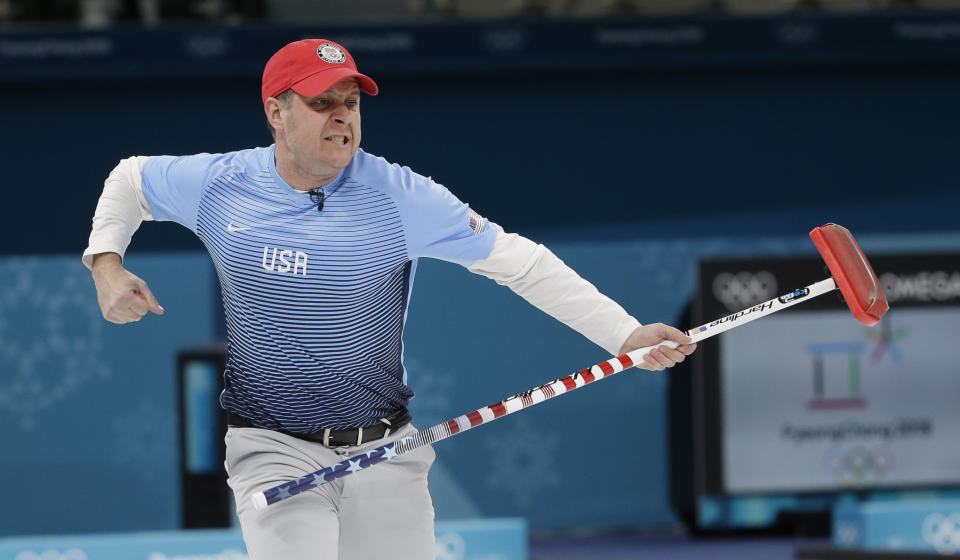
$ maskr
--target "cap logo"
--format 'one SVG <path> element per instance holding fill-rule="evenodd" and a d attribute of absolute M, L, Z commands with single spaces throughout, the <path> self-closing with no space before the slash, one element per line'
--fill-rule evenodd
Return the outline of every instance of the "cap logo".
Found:
<path fill-rule="evenodd" d="M 339 64 L 346 61 L 346 56 L 343 50 L 334 44 L 328 43 L 319 44 L 317 51 L 318 56 L 325 62 L 333 64 Z"/>

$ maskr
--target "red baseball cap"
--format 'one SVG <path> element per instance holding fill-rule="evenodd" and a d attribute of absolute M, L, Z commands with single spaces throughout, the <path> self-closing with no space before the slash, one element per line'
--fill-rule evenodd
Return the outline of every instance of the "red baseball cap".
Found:
<path fill-rule="evenodd" d="M 262 79 L 262 100 L 276 96 L 288 89 L 292 89 L 298 93 L 307 97 L 313 97 L 325 91 L 338 81 L 352 77 L 356 78 L 361 90 L 371 95 L 378 94 L 378 86 L 371 78 L 358 72 L 354 59 L 347 50 L 337 43 L 324 39 L 305 39 L 287 44 L 273 55 L 265 66 Z"/>

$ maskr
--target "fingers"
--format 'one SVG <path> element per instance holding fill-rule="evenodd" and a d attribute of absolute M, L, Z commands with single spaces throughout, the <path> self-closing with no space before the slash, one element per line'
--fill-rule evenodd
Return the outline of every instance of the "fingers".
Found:
<path fill-rule="evenodd" d="M 685 355 L 678 351 L 667 346 L 660 346 L 653 349 L 644 356 L 643 364 L 645 369 L 656 371 L 660 371 L 674 366 L 678 363 L 683 361 Z"/>
<path fill-rule="evenodd" d="M 670 348 L 669 346 L 662 345 L 653 349 L 649 353 L 645 355 L 643 360 L 644 368 L 656 371 L 660 371 L 674 366 L 678 363 L 682 362 L 688 354 L 682 352 L 677 349 Z"/>
<path fill-rule="evenodd" d="M 164 310 L 145 282 L 121 267 L 98 276 L 94 275 L 98 298 L 103 316 L 107 321 L 118 324 L 122 324 L 138 321 L 149 312 L 163 314 Z"/>
<path fill-rule="evenodd" d="M 118 302 L 117 307 L 124 310 L 117 314 L 122 323 L 140 321 L 148 312 L 152 311 L 158 314 L 162 314 L 163 310 L 159 305 L 144 283 L 140 281 L 139 285 L 121 298 Z M 159 309 L 159 312 L 154 310 Z"/>
<path fill-rule="evenodd" d="M 148 311 L 148 307 L 146 301 L 141 297 L 133 297 L 135 298 L 130 298 L 130 300 L 128 308 L 132 313 L 136 315 L 137 319 L 142 318 Z"/>
<path fill-rule="evenodd" d="M 664 340 L 671 340 L 682 345 L 688 345 L 692 343 L 692 339 L 676 328 L 658 322 L 656 325 L 658 333 Z"/>
<path fill-rule="evenodd" d="M 642 367 L 655 371 L 660 371 L 672 367 L 681 362 L 689 355 L 693 353 L 697 346 L 692 340 L 681 331 L 673 327 L 659 323 L 654 326 L 658 334 L 662 339 L 676 342 L 680 345 L 675 349 L 665 345 L 660 345 L 649 352 L 644 358 Z"/>
<path fill-rule="evenodd" d="M 138 288 L 139 292 L 146 304 L 148 310 L 156 314 L 161 315 L 165 312 L 164 308 L 160 305 L 146 283 L 141 280 L 141 284 Z"/>
<path fill-rule="evenodd" d="M 146 302 L 140 297 L 131 292 L 130 296 L 121 299 L 104 311 L 104 318 L 109 321 L 118 324 L 124 324 L 139 321 L 149 311 Z"/>
<path fill-rule="evenodd" d="M 103 313 L 104 318 L 111 323 L 122 324 L 139 321 L 143 315 L 138 313 L 130 307 L 128 307 L 121 309 L 109 309 Z"/>

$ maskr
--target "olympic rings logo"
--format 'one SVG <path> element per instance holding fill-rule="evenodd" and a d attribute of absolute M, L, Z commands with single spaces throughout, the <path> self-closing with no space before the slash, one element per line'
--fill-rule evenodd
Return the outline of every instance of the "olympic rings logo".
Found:
<path fill-rule="evenodd" d="M 932 513 L 925 518 L 922 525 L 922 534 L 925 542 L 933 546 L 936 551 L 941 554 L 952 554 L 960 551 L 960 512 L 954 512 L 947 516 L 937 513 Z"/>
<path fill-rule="evenodd" d="M 734 311 L 749 307 L 773 298 L 777 293 L 777 281 L 774 275 L 768 271 L 763 270 L 755 272 L 742 271 L 737 273 L 723 272 L 719 274 L 714 278 L 712 287 L 714 295 L 728 310 Z"/>
<path fill-rule="evenodd" d="M 829 449 L 823 457 L 823 466 L 825 470 L 833 475 L 835 480 L 842 484 L 855 486 L 868 481 L 878 481 L 894 470 L 896 466 L 896 457 L 888 447 L 881 445 L 877 445 L 870 449 L 862 445 L 854 445 L 850 447 L 835 446 Z"/>

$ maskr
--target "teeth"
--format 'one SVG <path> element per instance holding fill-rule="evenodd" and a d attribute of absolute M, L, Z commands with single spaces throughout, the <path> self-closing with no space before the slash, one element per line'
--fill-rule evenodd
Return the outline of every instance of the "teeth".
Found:
<path fill-rule="evenodd" d="M 345 144 L 347 143 L 347 140 L 345 136 L 332 136 L 328 139 L 336 143 Z"/>

